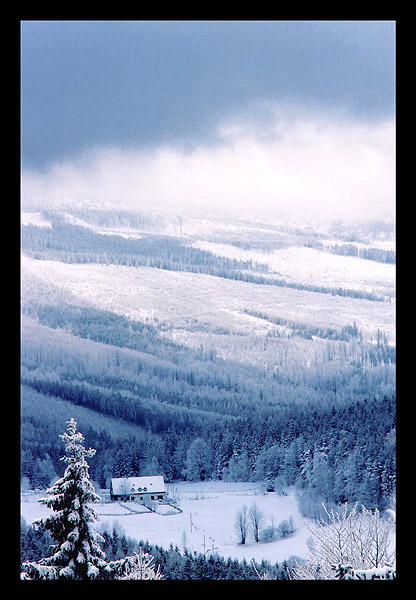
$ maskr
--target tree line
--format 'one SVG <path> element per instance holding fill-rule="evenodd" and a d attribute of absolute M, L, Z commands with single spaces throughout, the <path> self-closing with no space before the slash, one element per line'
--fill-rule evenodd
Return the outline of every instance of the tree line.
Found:
<path fill-rule="evenodd" d="M 177 422 L 164 420 L 164 426 L 151 434 L 148 427 L 139 425 L 136 436 L 122 440 L 115 433 L 108 435 L 102 430 L 85 427 L 87 442 L 100 442 L 100 454 L 92 466 L 91 475 L 100 487 L 108 487 L 110 477 L 136 476 L 140 474 L 163 474 L 167 481 L 186 480 L 224 479 L 230 481 L 262 481 L 269 490 L 282 490 L 295 484 L 300 494 L 300 506 L 306 516 L 314 516 L 314 511 L 321 501 L 337 503 L 359 501 L 371 508 L 385 508 L 395 490 L 395 412 L 394 399 L 380 398 L 355 403 L 341 410 L 316 407 L 314 411 L 297 409 L 288 414 L 270 414 L 267 421 L 241 418 L 234 423 L 218 419 L 201 419 L 199 432 L 188 422 L 182 429 Z M 27 477 L 33 487 L 44 487 L 59 469 L 59 447 L 53 440 L 43 417 L 26 410 L 22 425 L 22 475 Z M 23 387 L 22 398 L 33 392 Z M 33 441 L 34 432 L 39 432 L 37 441 Z M 42 402 L 43 396 L 37 396 L 37 403 Z"/>
<path fill-rule="evenodd" d="M 119 235 L 103 235 L 92 231 L 84 227 L 64 223 L 60 224 L 54 223 L 51 228 L 43 228 L 32 225 L 22 226 L 21 244 L 24 251 L 47 258 L 63 260 L 67 262 L 101 262 L 105 264 L 120 264 L 128 266 L 148 266 L 173 270 L 189 270 L 195 272 L 206 272 L 213 274 L 229 270 L 253 270 L 267 272 L 267 265 L 262 265 L 251 260 L 247 261 L 218 256 L 211 252 L 192 247 L 186 239 L 156 234 L 146 234 L 139 238 L 126 238 Z"/>
<path fill-rule="evenodd" d="M 373 292 L 336 287 L 290 282 L 280 278 L 268 276 L 268 264 L 250 260 L 241 260 L 224 257 L 190 246 L 187 240 L 170 236 L 163 236 L 155 234 L 147 234 L 138 239 L 126 238 L 119 235 L 102 235 L 80 226 L 63 223 L 54 223 L 50 229 L 28 225 L 22 226 L 21 245 L 22 249 L 27 255 L 37 259 L 50 260 L 58 260 L 63 262 L 84 264 L 93 263 L 139 267 L 143 266 L 168 270 L 207 274 L 223 278 L 261 285 L 270 285 L 333 295 L 384 302 L 385 298 Z"/>
<path fill-rule="evenodd" d="M 392 250 L 386 250 L 372 247 L 368 248 L 360 248 L 353 244 L 336 244 L 326 248 L 332 253 L 345 256 L 357 256 L 357 257 L 382 263 L 391 264 L 396 264 L 396 252 Z"/>
<path fill-rule="evenodd" d="M 60 308 L 28 302 L 24 308 L 22 347 L 22 454 L 23 474 L 34 487 L 42 487 L 59 467 L 59 453 L 45 425 L 51 420 L 46 410 L 40 419 L 39 407 L 43 404 L 53 411 L 52 398 L 114 420 L 115 426 L 120 420 L 137 428 L 137 439 L 126 445 L 105 436 L 99 440 L 103 458 L 95 462 L 94 479 L 106 488 L 110 476 L 134 475 L 153 468 L 163 473 L 168 480 L 213 478 L 235 480 L 251 479 L 267 482 L 268 486 L 297 485 L 303 492 L 302 503 L 306 512 L 320 499 L 339 501 L 363 498 L 368 507 L 385 505 L 395 485 L 395 388 L 394 351 L 380 335 L 377 344 L 363 343 L 355 325 L 342 332 L 349 340 L 323 340 L 308 368 L 302 363 L 303 345 L 298 350 L 291 340 L 276 340 L 271 347 L 276 368 L 270 369 L 220 359 L 214 355 L 170 343 L 155 327 L 104 311 L 62 304 Z M 149 434 L 152 444 L 143 442 L 143 434 Z M 302 338 L 299 344 L 318 344 Z M 98 435 L 104 427 L 94 427 Z"/>
<path fill-rule="evenodd" d="M 253 559 L 249 565 L 245 560 L 241 563 L 217 557 L 213 551 L 207 560 L 207 553 L 190 554 L 185 547 L 183 554 L 171 544 L 168 551 L 141 541 L 137 553 L 134 541 L 119 533 L 114 526 L 112 534 L 105 530 L 103 535 L 94 528 L 93 522 L 98 518 L 93 506 L 99 499 L 90 479 L 88 459 L 95 456 L 96 449 L 84 447 L 85 438 L 77 429 L 77 423 L 72 417 L 67 423 L 67 432 L 59 436 L 65 444 L 66 455 L 61 459 L 67 464 L 63 475 L 46 492 L 47 496 L 39 500 L 56 514 L 38 519 L 29 527 L 22 520 L 21 527 L 21 580 L 82 580 L 203 579 L 396 579 L 395 551 L 392 547 L 390 533 L 395 525 L 392 517 L 382 519 L 378 509 L 371 511 L 363 505 L 358 512 L 357 502 L 350 508 L 347 502 L 338 510 L 330 510 L 323 504 L 326 518 L 319 521 L 318 527 L 308 527 L 314 539 L 310 547 L 311 558 L 299 565 L 296 560 L 290 571 L 287 563 L 272 566 L 264 560 L 258 567 Z M 241 544 L 245 543 L 248 523 L 257 543 L 262 532 L 262 514 L 254 502 L 247 513 L 245 505 L 237 514 L 235 524 Z M 278 524 L 279 534 L 284 537 L 295 532 L 290 521 Z"/>
<path fill-rule="evenodd" d="M 115 561 L 138 552 L 140 549 L 154 558 L 155 562 L 159 566 L 165 580 L 258 580 L 257 572 L 266 573 L 270 579 L 279 580 L 288 580 L 293 561 L 284 561 L 272 564 L 264 560 L 257 564 L 250 561 L 222 557 L 215 553 L 206 554 L 199 552 L 195 553 L 185 548 L 181 549 L 171 544 L 169 548 L 163 548 L 156 544 L 152 544 L 145 540 L 137 540 L 128 536 L 115 525 L 110 531 L 106 529 L 100 532 L 103 538 L 102 548 L 108 561 Z M 20 539 L 21 549 L 21 564 L 25 562 L 36 562 L 48 554 L 53 540 L 48 531 L 28 525 L 23 520 L 21 527 L 21 535 Z"/>

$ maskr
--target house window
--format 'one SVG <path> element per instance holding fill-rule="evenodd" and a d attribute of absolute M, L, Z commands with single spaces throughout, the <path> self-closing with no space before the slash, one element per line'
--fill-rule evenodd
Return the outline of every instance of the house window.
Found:
<path fill-rule="evenodd" d="M 163 498 L 163 496 L 162 495 L 158 495 L 158 500 L 162 500 Z"/>

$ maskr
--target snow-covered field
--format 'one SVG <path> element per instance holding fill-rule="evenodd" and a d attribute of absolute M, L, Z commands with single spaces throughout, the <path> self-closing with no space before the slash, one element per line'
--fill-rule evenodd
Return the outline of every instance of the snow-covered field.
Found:
<path fill-rule="evenodd" d="M 178 505 L 183 512 L 175 514 L 160 514 L 149 512 L 135 515 L 117 503 L 92 505 L 100 517 L 95 525 L 97 530 L 112 530 L 113 526 L 120 527 L 125 534 L 138 540 L 147 540 L 168 549 L 170 544 L 177 545 L 182 551 L 185 547 L 192 551 L 209 553 L 213 550 L 221 556 L 250 561 L 252 557 L 258 562 L 264 559 L 272 563 L 280 562 L 292 556 L 308 558 L 307 538 L 311 536 L 305 525 L 306 520 L 300 515 L 293 491 L 289 490 L 285 496 L 274 493 L 263 493 L 256 483 L 236 482 L 210 481 L 194 483 L 183 482 L 175 484 L 173 492 L 179 501 Z M 297 531 L 288 538 L 266 543 L 257 543 L 249 536 L 245 545 L 240 545 L 234 526 L 236 514 L 244 505 L 249 509 L 254 502 L 264 515 L 264 527 L 272 525 L 276 528 L 281 521 L 292 518 Z M 46 516 L 52 512 L 33 496 L 22 501 L 22 515 L 28 524 L 37 518 Z M 138 505 L 131 503 L 132 508 L 138 509 Z"/>
<path fill-rule="evenodd" d="M 38 285 L 42 284 L 71 296 L 73 300 L 139 320 L 149 319 L 153 323 L 167 323 L 171 331 L 191 331 L 197 328 L 214 331 L 219 328 L 225 328 L 231 333 L 253 334 L 269 332 L 270 324 L 266 321 L 248 316 L 244 311 L 259 311 L 271 316 L 318 326 L 341 328 L 354 322 L 366 337 L 375 337 L 378 329 L 385 333 L 390 343 L 395 343 L 395 302 L 380 302 L 288 288 L 253 284 L 206 275 L 150 268 L 95 264 L 70 264 L 46 260 L 38 260 L 22 255 L 21 265 L 23 297 L 27 299 L 32 295 L 39 295 Z M 378 267 L 378 262 L 356 260 L 369 263 Z"/>
<path fill-rule="evenodd" d="M 216 255 L 239 260 L 252 260 L 261 264 L 268 264 L 269 272 L 289 282 L 307 285 L 319 285 L 329 287 L 341 287 L 368 292 L 376 292 L 382 294 L 394 294 L 395 265 L 366 260 L 358 257 L 337 255 L 313 248 L 293 246 L 275 250 L 271 253 L 267 253 L 250 250 L 243 250 L 229 244 L 220 244 L 204 241 L 197 241 L 192 246 L 202 250 L 211 252 Z"/>

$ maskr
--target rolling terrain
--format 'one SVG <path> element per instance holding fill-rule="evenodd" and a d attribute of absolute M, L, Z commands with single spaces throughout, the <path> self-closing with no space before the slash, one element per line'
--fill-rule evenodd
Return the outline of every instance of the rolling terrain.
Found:
<path fill-rule="evenodd" d="M 69 212 L 22 213 L 22 473 L 33 485 L 43 486 L 60 468 L 58 434 L 65 429 L 65 420 L 73 416 L 97 453 L 90 473 L 103 488 L 110 477 L 154 471 L 163 472 L 168 481 L 215 479 L 268 481 L 271 487 L 278 481 L 306 490 L 311 498 L 330 501 L 361 500 L 369 506 L 386 506 L 395 488 L 395 251 L 394 228 L 384 223 L 373 223 L 356 227 L 335 223 L 330 227 L 206 220 L 113 211 L 73 210 Z"/>

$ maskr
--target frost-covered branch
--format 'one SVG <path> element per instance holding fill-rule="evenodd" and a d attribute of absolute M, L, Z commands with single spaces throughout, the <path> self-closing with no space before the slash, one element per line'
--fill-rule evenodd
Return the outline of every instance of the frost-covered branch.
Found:
<path fill-rule="evenodd" d="M 336 565 L 332 565 L 332 568 L 335 572 L 336 579 L 343 580 L 374 580 L 378 579 L 383 580 L 392 580 L 396 579 L 396 567 L 386 565 L 385 567 L 378 568 L 374 567 L 370 569 L 353 569 L 351 565 L 344 565 L 338 564 Z"/>
<path fill-rule="evenodd" d="M 160 566 L 156 568 L 153 563 L 154 559 L 152 555 L 143 552 L 141 546 L 138 551 L 140 552 L 133 555 L 117 561 L 113 561 L 108 564 L 107 571 L 114 574 L 114 578 L 120 580 L 159 580 L 163 579 L 163 575 L 160 572 Z"/>
<path fill-rule="evenodd" d="M 327 519 L 319 521 L 317 526 L 306 525 L 311 534 L 311 540 L 308 545 L 312 558 L 296 568 L 296 578 L 301 579 L 337 579 L 333 565 L 346 565 L 358 573 L 366 573 L 373 569 L 393 568 L 395 556 L 390 547 L 391 541 L 391 535 L 394 524 L 392 520 L 382 519 L 377 509 L 373 512 L 362 506 L 359 512 L 356 504 L 350 509 L 346 503 L 340 512 L 330 511 L 323 505 Z"/>

